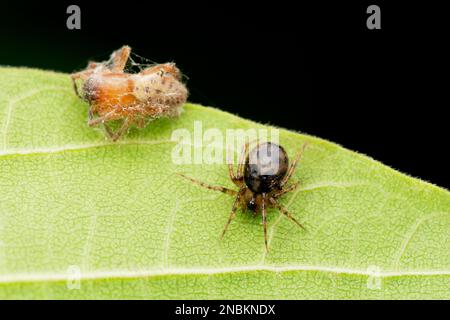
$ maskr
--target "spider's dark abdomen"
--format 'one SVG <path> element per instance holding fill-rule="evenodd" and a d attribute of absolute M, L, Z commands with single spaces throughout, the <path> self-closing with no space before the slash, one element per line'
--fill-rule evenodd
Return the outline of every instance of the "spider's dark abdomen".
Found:
<path fill-rule="evenodd" d="M 247 186 L 254 192 L 258 194 L 262 193 L 266 193 L 276 189 L 279 189 L 281 181 L 286 174 L 288 167 L 288 158 L 284 149 L 280 146 L 271 142 L 267 142 L 258 145 L 250 151 L 246 161 L 244 173 L 244 179 Z"/>

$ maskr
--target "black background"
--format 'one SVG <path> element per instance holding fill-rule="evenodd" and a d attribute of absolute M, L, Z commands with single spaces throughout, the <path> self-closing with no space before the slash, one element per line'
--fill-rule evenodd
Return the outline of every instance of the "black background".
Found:
<path fill-rule="evenodd" d="M 430 310 L 436 313 L 444 313 L 448 306 L 448 301 L 279 301 L 244 301 L 240 300 L 228 301 L 194 301 L 190 300 L 178 301 L 174 300 L 158 301 L 125 301 L 120 301 L 0 301 L 0 306 L 4 312 L 10 310 L 16 316 L 20 318 L 29 318 L 41 314 L 47 319 L 61 319 L 62 315 L 70 314 L 72 318 L 76 319 L 96 316 L 111 319 L 133 319 L 138 318 L 151 319 L 207 319 L 295 319 L 307 317 L 322 319 L 335 317 L 349 319 L 366 319 L 369 313 L 374 319 L 384 319 L 387 314 L 400 313 L 407 318 L 430 315 Z M 275 305 L 276 315 L 228 315 L 210 314 L 205 318 L 201 316 L 185 316 L 175 315 L 176 308 L 182 306 L 183 302 L 187 306 L 205 306 L 219 309 L 220 304 L 228 305 L 239 304 L 266 304 Z"/>
<path fill-rule="evenodd" d="M 448 117 L 444 110 L 448 109 L 449 57 L 445 10 L 437 4 L 404 2 L 388 3 L 379 1 L 361 2 L 334 1 L 292 5 L 279 2 L 264 4 L 257 2 L 218 4 L 191 2 L 182 6 L 175 2 L 109 2 L 97 3 L 77 1 L 48 4 L 6 1 L 2 5 L 0 27 L 1 46 L 0 65 L 28 66 L 67 72 L 83 69 L 88 60 L 104 60 L 114 50 L 128 43 L 137 54 L 158 62 L 174 61 L 189 79 L 190 101 L 220 108 L 250 119 L 318 136 L 338 143 L 348 148 L 368 155 L 401 171 L 448 188 Z M 375 3 L 381 7 L 381 30 L 367 30 L 366 25 L 366 7 Z M 68 4 L 78 4 L 81 8 L 81 30 L 67 30 L 66 25 Z"/>

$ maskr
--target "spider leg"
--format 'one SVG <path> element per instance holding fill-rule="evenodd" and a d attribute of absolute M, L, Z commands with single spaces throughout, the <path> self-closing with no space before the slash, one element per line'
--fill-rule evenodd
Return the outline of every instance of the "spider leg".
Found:
<path fill-rule="evenodd" d="M 71 78 L 73 86 L 74 91 L 78 97 L 82 99 L 82 97 L 80 93 L 79 92 L 78 87 L 76 83 L 76 77 L 75 79 L 74 75 L 72 75 Z"/>
<path fill-rule="evenodd" d="M 152 74 L 157 72 L 161 69 L 160 65 L 155 65 L 157 66 L 152 66 L 141 71 L 140 74 L 145 75 Z"/>
<path fill-rule="evenodd" d="M 113 139 L 114 133 L 114 132 L 111 128 L 110 126 L 105 123 L 104 122 L 103 126 L 107 134 L 110 139 Z"/>
<path fill-rule="evenodd" d="M 173 107 L 169 105 L 157 103 L 156 103 L 149 105 L 145 105 L 134 107 L 141 114 L 149 117 L 153 119 L 155 119 L 161 116 L 165 116 L 170 115 L 173 109 Z"/>
<path fill-rule="evenodd" d="M 304 152 L 304 151 L 308 144 L 309 143 L 305 142 L 302 147 L 300 151 L 297 154 L 295 159 L 289 168 L 287 173 L 285 177 L 283 179 L 280 185 L 283 186 L 285 185 L 290 178 L 294 172 L 299 161 Z"/>
<path fill-rule="evenodd" d="M 112 60 L 113 66 L 112 64 L 111 71 L 114 72 L 123 72 L 123 71 L 128 60 L 130 55 L 131 49 L 129 46 L 123 46 L 123 47 L 115 51 L 112 55 Z"/>
<path fill-rule="evenodd" d="M 102 65 L 102 64 L 98 62 L 90 61 L 88 64 L 87 69 L 94 69 Z"/>
<path fill-rule="evenodd" d="M 93 69 L 95 69 L 101 65 L 101 63 L 95 62 L 89 62 L 87 67 L 85 70 L 75 73 L 71 74 L 71 78 L 75 92 L 79 98 L 84 99 L 84 98 L 80 93 L 78 89 L 78 87 L 76 83 L 76 80 L 80 79 L 83 81 L 87 79 L 95 70 Z"/>
<path fill-rule="evenodd" d="M 94 126 L 103 123 L 105 130 L 112 141 L 117 141 L 128 128 L 131 123 L 132 123 L 133 119 L 134 118 L 130 116 L 125 119 L 121 127 L 115 132 L 108 126 L 105 122 L 112 120 L 116 120 L 118 117 L 116 110 L 111 111 L 100 117 L 93 119 L 93 114 L 91 109 L 90 108 L 88 115 L 89 119 L 88 124 L 90 126 Z"/>
<path fill-rule="evenodd" d="M 247 150 L 248 146 L 247 142 L 244 146 L 239 158 L 238 166 L 236 176 L 234 173 L 233 159 L 228 158 L 232 152 L 231 152 L 230 148 L 228 148 L 227 153 L 227 158 L 229 174 L 230 178 L 236 186 L 241 187 L 242 187 L 243 183 L 243 170 L 245 161 L 245 157 Z"/>
<path fill-rule="evenodd" d="M 229 176 L 233 183 L 234 183 L 239 186 L 241 186 L 237 184 L 237 179 L 234 173 L 233 159 L 231 157 L 231 149 L 229 145 L 227 148 L 227 160 L 228 166 Z"/>
<path fill-rule="evenodd" d="M 130 125 L 133 121 L 133 117 L 129 116 L 127 117 L 126 117 L 121 127 L 111 136 L 111 140 L 114 142 L 118 140 L 126 131 L 129 127 Z"/>
<path fill-rule="evenodd" d="M 266 209 L 266 202 L 267 198 L 266 197 L 266 193 L 262 193 L 262 217 L 264 232 L 264 237 L 266 252 L 270 251 L 269 250 L 268 248 L 267 231 L 267 223 L 266 214 L 267 216 Z"/>
<path fill-rule="evenodd" d="M 300 184 L 300 182 L 298 181 L 296 182 L 295 182 L 289 186 L 285 188 L 284 188 L 278 192 L 274 193 L 272 196 L 273 198 L 277 198 L 284 194 L 285 194 L 294 190 L 297 189 Z"/>
<path fill-rule="evenodd" d="M 238 179 L 243 179 L 244 173 L 245 157 L 246 157 L 249 144 L 250 143 L 246 142 L 243 147 L 239 160 L 237 173 L 238 177 Z"/>
<path fill-rule="evenodd" d="M 164 66 L 167 64 L 158 64 L 149 67 L 141 71 L 140 74 L 145 75 L 156 73 L 164 70 Z"/>
<path fill-rule="evenodd" d="M 136 126 L 140 128 L 144 128 L 146 124 L 146 119 L 142 117 L 138 118 L 135 121 Z"/>
<path fill-rule="evenodd" d="M 229 217 L 223 231 L 221 235 L 221 238 L 222 240 L 230 224 L 234 217 L 235 217 L 238 206 L 240 202 L 241 198 L 244 193 L 246 189 L 244 186 L 243 188 L 241 188 L 237 194 L 236 198 L 233 204 L 232 209 L 230 213 Z"/>
<path fill-rule="evenodd" d="M 235 191 L 221 186 L 210 185 L 180 173 L 176 173 L 180 176 L 198 185 L 211 190 L 219 191 L 226 194 L 233 196 L 235 196 L 238 192 Z"/>
<path fill-rule="evenodd" d="M 88 120 L 91 121 L 92 121 L 94 117 L 93 112 L 91 106 L 88 111 Z"/>
<path fill-rule="evenodd" d="M 76 94 L 79 98 L 84 99 L 80 92 L 79 91 L 78 86 L 76 82 L 76 80 L 81 79 L 86 72 L 87 71 L 83 71 L 81 72 L 75 73 L 71 75 L 71 78 L 74 90 Z"/>
<path fill-rule="evenodd" d="M 280 212 L 286 216 L 300 227 L 305 230 L 306 230 L 304 226 L 298 222 L 286 208 L 279 204 L 277 202 L 273 197 L 269 198 L 269 202 L 275 207 L 280 210 Z"/>
<path fill-rule="evenodd" d="M 89 118 L 88 125 L 91 126 L 91 127 L 110 120 L 114 120 L 118 118 L 117 117 L 116 109 L 105 114 L 104 115 L 94 119 L 91 118 L 92 114 L 92 111 L 91 114 L 90 113 Z"/>
<path fill-rule="evenodd" d="M 110 138 L 112 138 L 113 133 L 111 128 L 105 123 L 103 123 L 105 130 Z M 91 107 L 90 109 L 89 107 L 88 114 L 88 123 L 92 121 L 94 118 L 93 112 Z"/>

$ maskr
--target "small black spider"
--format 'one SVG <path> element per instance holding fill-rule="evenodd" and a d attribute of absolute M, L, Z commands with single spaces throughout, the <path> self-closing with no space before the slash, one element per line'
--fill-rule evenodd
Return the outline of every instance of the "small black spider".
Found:
<path fill-rule="evenodd" d="M 266 252 L 268 250 L 266 212 L 267 207 L 279 209 L 281 213 L 286 216 L 300 227 L 304 228 L 291 214 L 288 210 L 276 201 L 279 197 L 297 188 L 300 185 L 298 181 L 288 186 L 286 184 L 294 172 L 296 167 L 307 144 L 305 143 L 293 162 L 290 167 L 287 154 L 283 147 L 271 142 L 266 142 L 256 145 L 247 155 L 248 143 L 245 144 L 238 163 L 237 175 L 234 174 L 233 164 L 229 162 L 229 175 L 234 184 L 239 187 L 238 191 L 233 190 L 220 186 L 210 185 L 181 174 L 180 175 L 190 181 L 208 189 L 219 191 L 232 196 L 236 196 L 230 215 L 221 236 L 222 239 L 230 223 L 235 216 L 239 205 L 244 210 L 248 208 L 254 212 L 254 215 L 261 211 L 264 230 Z"/>

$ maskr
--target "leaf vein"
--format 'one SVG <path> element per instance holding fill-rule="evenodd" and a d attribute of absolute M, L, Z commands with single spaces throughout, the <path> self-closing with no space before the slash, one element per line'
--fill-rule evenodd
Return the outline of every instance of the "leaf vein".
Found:
<path fill-rule="evenodd" d="M 450 270 L 427 270 L 395 271 L 381 271 L 375 274 L 369 270 L 344 268 L 321 266 L 311 266 L 307 265 L 301 266 L 281 266 L 259 265 L 252 265 L 248 266 L 231 267 L 215 268 L 186 268 L 158 269 L 138 271 L 105 271 L 81 273 L 80 281 L 97 280 L 128 279 L 161 277 L 162 276 L 177 276 L 200 275 L 208 276 L 232 273 L 265 272 L 272 272 L 278 274 L 290 272 L 319 272 L 331 274 L 351 275 L 360 276 L 377 277 L 382 278 L 412 276 L 410 277 L 421 276 L 450 276 Z M 0 284 L 20 282 L 54 282 L 71 280 L 71 275 L 62 273 L 56 274 L 49 274 L 43 273 L 41 274 L 13 274 L 0 276 Z"/>

